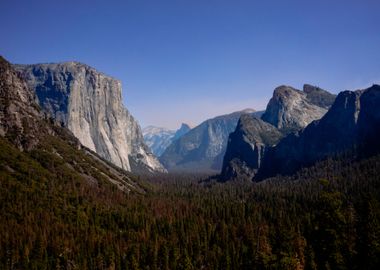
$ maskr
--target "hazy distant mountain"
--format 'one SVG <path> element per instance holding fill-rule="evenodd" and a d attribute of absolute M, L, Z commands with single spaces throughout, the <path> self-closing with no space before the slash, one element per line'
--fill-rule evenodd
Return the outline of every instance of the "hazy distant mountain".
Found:
<path fill-rule="evenodd" d="M 180 128 L 176 131 L 165 128 L 150 126 L 147 127 L 142 130 L 145 142 L 151 150 L 153 154 L 159 157 L 172 142 L 185 134 L 191 129 L 189 125 L 183 123 Z"/>
<path fill-rule="evenodd" d="M 170 144 L 175 133 L 175 131 L 170 129 L 152 126 L 148 126 L 144 128 L 143 127 L 142 131 L 145 143 L 149 147 L 153 154 L 159 157 Z"/>
<path fill-rule="evenodd" d="M 305 127 L 313 121 L 321 118 L 327 111 L 334 101 L 335 95 L 328 92 L 317 87 L 305 84 L 304 87 L 304 91 L 301 91 L 289 86 L 280 86 L 275 89 L 272 97 L 268 104 L 265 112 L 262 116 L 261 119 L 275 126 L 283 132 L 288 133 L 293 132 Z"/>
<path fill-rule="evenodd" d="M 182 123 L 180 128 L 176 131 L 173 137 L 173 141 L 178 139 L 184 135 L 191 130 L 191 128 L 188 124 L 184 123 Z"/>
<path fill-rule="evenodd" d="M 141 172 L 165 171 L 160 163 L 145 144 L 143 138 L 141 130 L 137 122 L 122 104 L 121 89 L 121 82 L 110 77 L 84 64 L 73 62 L 52 64 L 20 65 L 14 66 L 21 74 L 31 88 L 35 90 L 39 103 L 45 112 L 68 128 L 80 141 L 84 145 L 112 163 L 128 171 Z"/>
<path fill-rule="evenodd" d="M 241 111 L 216 117 L 205 121 L 191 130 L 180 138 L 172 143 L 161 156 L 160 160 L 165 167 L 170 171 L 206 172 L 215 172 L 220 170 L 222 166 L 222 162 L 226 147 L 229 134 L 235 130 L 238 120 L 242 114 L 255 114 L 254 109 L 248 109 Z"/>

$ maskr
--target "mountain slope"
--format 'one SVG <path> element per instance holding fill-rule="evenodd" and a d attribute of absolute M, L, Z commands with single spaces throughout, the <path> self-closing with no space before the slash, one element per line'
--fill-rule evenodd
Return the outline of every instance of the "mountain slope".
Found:
<path fill-rule="evenodd" d="M 355 91 L 347 91 L 341 92 L 328 112 L 322 119 L 313 122 L 299 133 L 291 134 L 285 138 L 265 156 L 262 166 L 259 170 L 256 179 L 258 180 L 278 174 L 290 174 L 302 167 L 311 165 L 317 161 L 333 155 L 350 152 L 354 155 L 365 156 L 378 153 L 380 152 L 380 143 L 378 139 L 380 132 L 380 85 L 375 85 L 367 89 Z"/>
<path fill-rule="evenodd" d="M 142 130 L 145 143 L 146 143 L 151 150 L 153 154 L 159 157 L 172 142 L 185 134 L 191 129 L 189 125 L 183 123 L 177 131 L 159 127 L 149 126 Z"/>
<path fill-rule="evenodd" d="M 33 148 L 39 141 L 38 135 L 39 131 L 46 131 L 46 128 L 38 119 L 41 115 L 39 108 L 35 103 L 33 92 L 28 89 L 24 81 L 22 81 L 17 73 L 4 58 L 0 57 L 0 136 L 6 137 L 21 150 L 25 149 L 27 150 Z"/>
<path fill-rule="evenodd" d="M 164 168 L 152 154 L 144 143 L 142 133 L 138 124 L 122 103 L 121 90 L 121 82 L 106 75 L 86 65 L 75 62 L 65 62 L 67 63 L 26 65 L 14 65 L 31 88 L 35 90 L 40 105 L 46 113 L 72 131 L 82 144 L 114 164 L 128 171 L 164 171 Z"/>
<path fill-rule="evenodd" d="M 138 184 L 124 171 L 105 161 L 90 150 L 81 145 L 71 132 L 44 118 L 34 98 L 33 93 L 19 75 L 5 59 L 0 56 L 0 125 L 1 169 L 3 177 L 26 179 L 32 178 L 37 179 L 46 177 L 66 181 L 73 179 L 87 185 L 95 186 L 112 183 L 122 191 L 142 191 Z"/>
<path fill-rule="evenodd" d="M 256 112 L 251 109 L 247 109 L 247 110 L 236 112 L 226 115 L 219 116 L 205 121 L 191 130 L 180 138 L 172 143 L 161 156 L 160 160 L 165 167 L 170 171 L 208 172 L 212 172 L 219 171 L 221 168 L 229 134 L 235 130 L 238 120 L 242 114 L 249 113 L 253 114 Z"/>

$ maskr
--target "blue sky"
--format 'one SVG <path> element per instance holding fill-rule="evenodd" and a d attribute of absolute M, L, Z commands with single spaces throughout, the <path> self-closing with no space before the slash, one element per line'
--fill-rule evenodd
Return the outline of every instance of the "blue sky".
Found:
<path fill-rule="evenodd" d="M 380 82 L 380 24 L 379 19 L 380 1 L 372 0 L 319 0 L 257 1 L 229 0 L 128 0 L 124 1 L 70 0 L 63 1 L 45 0 L 0 0 L 0 31 L 1 35 L 0 54 L 13 63 L 36 63 L 74 60 L 84 62 L 122 81 L 124 102 L 142 126 L 153 125 L 174 128 L 185 122 L 195 125 L 210 117 L 246 108 L 264 109 L 275 87 L 283 83 L 299 88 L 305 83 L 314 84 L 334 92 L 365 87 Z"/>

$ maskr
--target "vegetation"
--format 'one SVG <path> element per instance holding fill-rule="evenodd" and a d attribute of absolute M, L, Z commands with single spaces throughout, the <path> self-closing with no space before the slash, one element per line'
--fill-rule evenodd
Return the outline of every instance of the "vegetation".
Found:
<path fill-rule="evenodd" d="M 304 170 L 294 177 L 272 179 L 258 184 L 202 182 L 203 176 L 160 175 L 149 179 L 150 191 L 145 193 L 124 193 L 107 182 L 98 171 L 88 172 L 96 181 L 77 172 L 86 169 L 77 162 L 86 158 L 53 138 L 45 144 L 55 148 L 48 150 L 42 147 L 29 153 L 22 152 L 0 137 L 0 269 L 380 269 L 380 156 L 357 162 L 343 160 L 328 160 Z M 74 161 L 71 165 L 57 157 L 54 150 Z"/>

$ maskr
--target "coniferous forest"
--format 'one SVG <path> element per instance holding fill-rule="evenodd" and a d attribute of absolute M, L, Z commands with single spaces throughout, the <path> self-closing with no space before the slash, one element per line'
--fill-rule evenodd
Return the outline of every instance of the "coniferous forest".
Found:
<path fill-rule="evenodd" d="M 260 183 L 242 182 L 219 183 L 202 175 L 160 175 L 152 177 L 139 177 L 135 179 L 142 187 L 140 192 L 125 193 L 100 178 L 97 185 L 87 180 L 78 173 L 73 173 L 66 164 L 42 148 L 27 152 L 21 152 L 3 138 L 1 142 L 0 159 L 0 269 L 380 269 L 380 155 L 359 161 L 344 157 L 326 160 L 303 170 L 291 177 L 274 178 Z M 70 154 L 58 140 L 48 142 L 62 153 Z M 72 154 L 72 161 L 86 159 L 79 152 Z"/>

